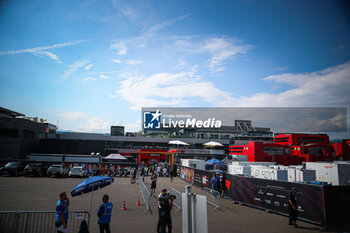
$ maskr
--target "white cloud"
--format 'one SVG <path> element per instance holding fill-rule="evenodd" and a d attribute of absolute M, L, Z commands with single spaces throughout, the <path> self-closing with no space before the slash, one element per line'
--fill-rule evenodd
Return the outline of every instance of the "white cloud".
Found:
<path fill-rule="evenodd" d="M 244 55 L 248 53 L 252 49 L 252 45 L 244 44 L 238 40 L 233 38 L 219 37 L 213 37 L 194 41 L 193 38 L 186 39 L 186 38 L 177 39 L 174 44 L 177 49 L 182 50 L 186 52 L 194 54 L 207 53 L 210 57 L 208 61 L 209 68 L 213 71 L 218 72 L 224 70 L 225 68 L 223 65 L 224 62 L 229 59 L 233 59 L 240 55 Z"/>
<path fill-rule="evenodd" d="M 250 51 L 251 47 L 252 46 L 247 45 L 243 45 L 232 39 L 222 38 L 211 38 L 213 39 L 209 39 L 204 42 L 204 46 L 200 48 L 204 51 L 206 51 L 212 56 L 210 60 L 209 61 L 209 66 L 212 68 L 219 67 L 223 61 L 236 56 L 240 54 L 246 54 L 249 49 Z"/>
<path fill-rule="evenodd" d="M 215 104 L 219 101 L 224 102 L 233 100 L 230 93 L 217 89 L 212 82 L 203 81 L 200 76 L 196 75 L 194 71 L 187 71 L 189 72 L 169 73 L 158 73 L 148 77 L 142 76 L 131 76 L 122 81 L 120 89 L 115 92 L 120 95 L 121 98 L 126 100 L 132 104 L 131 109 L 140 109 L 141 107 L 152 106 L 183 106 L 187 104 L 191 101 L 191 98 L 196 98 L 202 101 L 216 105 Z M 117 97 L 112 95 L 109 97 Z"/>
<path fill-rule="evenodd" d="M 86 77 L 82 80 L 85 82 L 91 81 L 95 81 L 96 79 L 89 76 L 87 77 Z"/>
<path fill-rule="evenodd" d="M 110 95 L 110 97 L 119 97 L 127 101 L 131 104 L 130 108 L 138 110 L 142 107 L 169 106 L 184 106 L 193 105 L 193 103 L 206 103 L 218 107 L 346 107 L 350 110 L 350 94 L 349 90 L 350 82 L 350 62 L 318 71 L 306 73 L 290 73 L 268 76 L 262 80 L 274 83 L 281 83 L 287 85 L 287 90 L 276 93 L 260 92 L 249 96 L 245 96 L 234 98 L 231 93 L 218 89 L 213 82 L 209 82 L 204 80 L 193 71 L 180 72 L 176 73 L 157 73 L 150 76 L 131 74 L 122 81 L 119 89 L 115 91 L 116 95 Z"/>
<path fill-rule="evenodd" d="M 79 68 L 86 66 L 89 62 L 89 60 L 80 60 L 82 61 L 78 61 L 70 65 L 68 65 L 68 69 L 66 70 L 62 76 L 62 79 L 66 79 L 76 72 Z"/>
<path fill-rule="evenodd" d="M 109 77 L 102 74 L 98 77 L 101 79 L 109 79 Z"/>
<path fill-rule="evenodd" d="M 125 131 L 128 132 L 137 132 L 141 130 L 141 120 L 138 120 L 133 123 L 125 125 Z"/>
<path fill-rule="evenodd" d="M 100 133 L 104 132 L 108 132 L 110 128 L 110 123 L 100 118 L 94 117 L 90 117 L 92 118 L 88 118 L 85 124 L 81 125 L 76 127 L 76 130 L 83 132 L 100 132 Z"/>
<path fill-rule="evenodd" d="M 125 44 L 124 42 L 116 42 L 114 43 L 113 43 L 109 46 L 113 49 L 117 51 L 117 54 L 121 56 L 121 55 L 125 55 L 126 54 L 128 49 Z"/>
<path fill-rule="evenodd" d="M 90 70 L 93 66 L 93 64 L 90 64 L 84 67 L 85 70 Z"/>
<path fill-rule="evenodd" d="M 110 126 L 111 124 L 103 119 L 96 117 L 92 117 L 82 112 L 74 112 L 62 110 L 56 110 L 57 112 L 58 117 L 60 120 L 60 129 L 71 130 L 81 132 L 85 132 L 104 133 L 109 132 Z"/>
<path fill-rule="evenodd" d="M 306 73 L 287 73 L 279 75 L 273 75 L 265 78 L 262 80 L 278 83 L 286 84 L 289 88 L 288 90 L 275 94 L 266 93 L 266 92 L 257 93 L 249 97 L 242 97 L 238 99 L 239 106 L 246 106 L 263 107 L 267 106 L 272 107 L 305 107 L 303 106 L 311 107 L 332 107 L 336 106 L 339 107 L 346 106 L 350 107 L 350 94 L 349 90 L 350 82 L 350 62 L 335 66 L 318 71 Z"/>
<path fill-rule="evenodd" d="M 146 33 L 143 34 L 143 36 L 151 36 L 155 35 L 158 31 L 162 29 L 170 26 L 176 23 L 177 22 L 182 20 L 190 16 L 190 14 L 186 14 L 188 15 L 182 15 L 175 18 L 174 19 L 166 20 L 154 25 L 147 30 Z"/>
<path fill-rule="evenodd" d="M 118 64 L 122 63 L 122 61 L 118 59 L 114 59 L 111 61 Z"/>
<path fill-rule="evenodd" d="M 19 50 L 15 50 L 3 52 L 0 52 L 0 55 L 9 55 L 27 53 L 32 53 L 33 55 L 40 56 L 47 56 L 52 59 L 58 62 L 58 63 L 62 63 L 59 59 L 57 55 L 47 50 L 50 50 L 60 48 L 77 45 L 81 43 L 88 41 L 86 40 L 80 40 L 78 41 L 74 41 L 56 44 L 48 46 L 46 46 L 31 48 Z"/>
<path fill-rule="evenodd" d="M 141 60 L 129 60 L 127 63 L 130 65 L 135 65 L 143 63 L 143 61 Z"/>
<path fill-rule="evenodd" d="M 135 37 L 129 38 L 125 40 L 118 40 L 113 42 L 110 47 L 117 50 L 118 55 L 123 55 L 127 53 L 128 47 L 138 48 L 142 48 L 146 47 L 148 41 L 151 40 L 154 42 L 154 38 L 161 39 L 161 37 L 157 34 L 160 30 L 170 26 L 190 16 L 190 14 L 186 14 L 188 15 L 182 15 L 177 17 L 173 19 L 161 21 L 160 23 L 155 24 L 147 29 L 148 28 L 144 27 L 145 28 L 140 35 Z M 124 4 L 116 4 L 121 6 Z M 117 8 L 120 10 L 120 7 Z M 118 2 L 120 1 L 116 1 L 114 2 Z"/>
<path fill-rule="evenodd" d="M 134 8 L 127 4 L 119 0 L 113 0 L 112 3 L 115 8 L 122 13 L 125 17 L 131 21 L 135 22 L 136 21 L 139 19 L 139 15 Z"/>
<path fill-rule="evenodd" d="M 58 114 L 59 117 L 64 119 L 65 120 L 74 121 L 86 119 L 88 117 L 84 114 L 86 113 L 80 112 L 71 112 L 67 111 L 57 110 Z"/>

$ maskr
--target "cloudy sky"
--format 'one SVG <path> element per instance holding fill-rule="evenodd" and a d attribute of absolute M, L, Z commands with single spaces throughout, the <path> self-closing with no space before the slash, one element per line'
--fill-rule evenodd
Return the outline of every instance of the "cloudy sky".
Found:
<path fill-rule="evenodd" d="M 229 0 L 225 1 L 153 0 L 76 0 L 5 0 L 0 2 L 0 106 L 32 116 L 42 117 L 55 125 L 58 121 L 59 129 L 88 132 L 108 132 L 111 124 L 125 125 L 128 131 L 140 130 L 141 107 L 346 107 L 350 109 L 350 7 L 346 1 L 285 1 Z"/>

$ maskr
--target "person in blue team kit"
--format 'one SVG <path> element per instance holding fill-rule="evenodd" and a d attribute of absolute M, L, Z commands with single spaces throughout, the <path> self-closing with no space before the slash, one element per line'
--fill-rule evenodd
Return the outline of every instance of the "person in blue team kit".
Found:
<path fill-rule="evenodd" d="M 212 179 L 211 180 L 212 185 L 212 189 L 218 192 L 219 190 L 220 180 L 218 176 L 216 175 L 218 174 L 214 174 Z M 215 198 L 217 195 L 217 194 L 215 191 L 213 195 Z"/>
<path fill-rule="evenodd" d="M 218 186 L 219 180 L 216 173 L 215 175 L 214 173 L 212 180 L 211 178 L 212 188 L 213 190 L 218 191 Z"/>
<path fill-rule="evenodd" d="M 70 202 L 67 196 L 66 192 L 62 192 L 61 194 L 60 192 L 60 198 L 57 202 L 56 207 L 56 219 L 55 224 L 57 229 L 62 225 L 65 227 L 63 228 L 67 228 L 68 215 L 68 207 L 70 203 Z M 62 232 L 58 230 L 57 232 L 60 233 Z"/>
<path fill-rule="evenodd" d="M 106 233 L 110 233 L 110 226 L 109 224 L 111 220 L 111 217 L 113 205 L 110 201 L 109 203 L 109 197 L 108 195 L 104 195 L 102 199 L 103 203 L 100 207 L 97 214 L 99 219 L 98 220 L 99 227 L 100 229 L 100 233 L 104 233 L 104 230 L 106 230 Z"/>

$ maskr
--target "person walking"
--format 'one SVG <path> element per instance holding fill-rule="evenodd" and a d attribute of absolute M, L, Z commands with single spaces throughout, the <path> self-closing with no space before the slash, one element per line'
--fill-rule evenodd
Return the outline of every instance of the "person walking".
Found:
<path fill-rule="evenodd" d="M 164 167 L 163 170 L 163 176 L 166 177 L 167 177 L 167 171 L 168 171 L 166 167 Z"/>
<path fill-rule="evenodd" d="M 158 198 L 158 208 L 159 216 L 157 226 L 157 233 L 166 233 L 166 226 L 168 229 L 168 233 L 172 233 L 172 226 L 171 211 L 173 207 L 173 200 L 169 192 L 167 192 L 167 189 L 163 189 L 159 195 Z"/>
<path fill-rule="evenodd" d="M 292 226 L 297 227 L 296 221 L 298 216 L 297 200 L 296 197 L 296 189 L 293 187 L 290 192 L 289 195 L 288 210 L 289 208 L 289 225 L 294 225 Z"/>
<path fill-rule="evenodd" d="M 156 169 L 157 173 L 157 176 L 160 176 L 161 174 L 161 168 L 159 164 Z"/>
<path fill-rule="evenodd" d="M 213 190 L 216 191 L 218 191 L 219 181 L 219 177 L 218 179 L 217 174 L 214 174 L 212 180 L 211 178 L 212 188 Z M 216 197 L 216 192 L 215 192 L 213 194 L 214 197 Z"/>
<path fill-rule="evenodd" d="M 62 233 L 63 232 L 59 230 L 62 229 L 62 225 L 63 225 L 63 229 L 66 229 L 67 227 L 67 223 L 69 215 L 69 212 L 68 207 L 70 204 L 69 198 L 67 196 L 66 192 L 63 192 L 59 194 L 60 198 L 57 202 L 56 205 L 56 219 L 55 224 L 58 233 Z"/>
<path fill-rule="evenodd" d="M 109 203 L 109 196 L 105 194 L 102 199 L 103 203 L 100 207 L 97 214 L 98 218 L 98 222 L 100 231 L 100 233 L 104 233 L 104 230 L 106 233 L 110 233 L 110 226 L 109 224 L 111 220 L 111 216 L 113 207 L 113 205 L 110 201 Z"/>
<path fill-rule="evenodd" d="M 154 171 L 151 177 L 151 196 L 154 195 L 155 197 L 156 187 L 157 179 L 157 175 L 155 173 Z"/>
<path fill-rule="evenodd" d="M 169 177 L 170 175 L 171 182 L 173 182 L 174 172 L 174 170 L 171 166 L 169 173 Z"/>

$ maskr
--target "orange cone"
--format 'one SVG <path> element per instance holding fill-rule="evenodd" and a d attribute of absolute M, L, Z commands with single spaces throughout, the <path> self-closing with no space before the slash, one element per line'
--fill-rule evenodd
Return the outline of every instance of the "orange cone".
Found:
<path fill-rule="evenodd" d="M 121 210 L 126 210 L 125 200 L 124 199 Z"/>
<path fill-rule="evenodd" d="M 140 202 L 140 198 L 138 196 L 136 206 L 141 206 Z"/>

